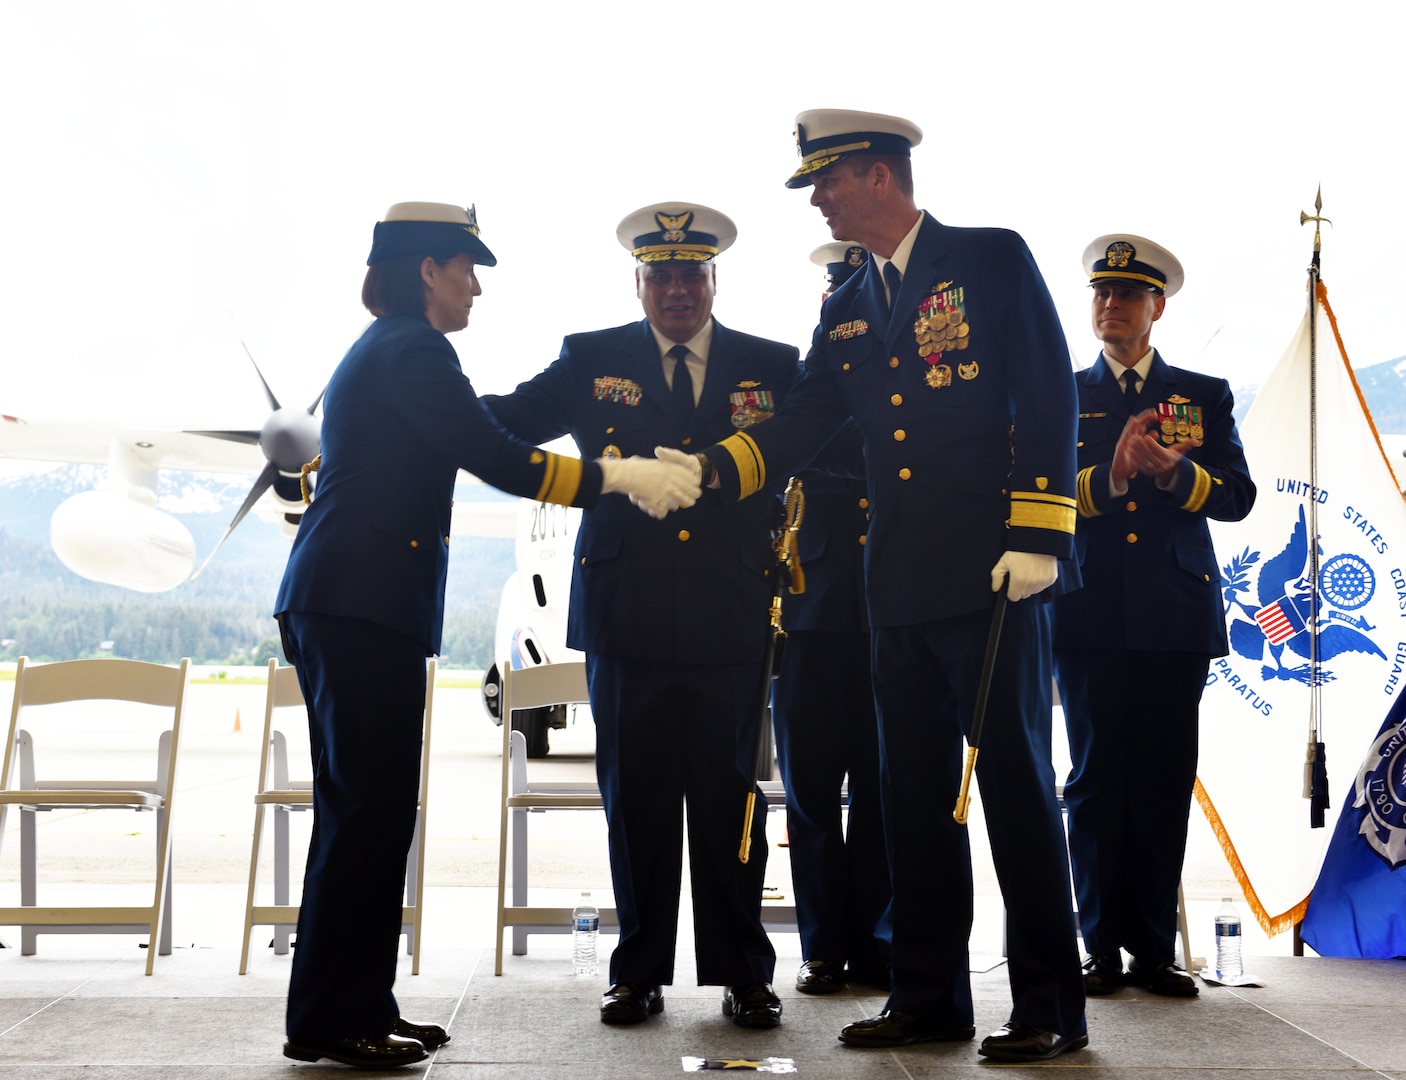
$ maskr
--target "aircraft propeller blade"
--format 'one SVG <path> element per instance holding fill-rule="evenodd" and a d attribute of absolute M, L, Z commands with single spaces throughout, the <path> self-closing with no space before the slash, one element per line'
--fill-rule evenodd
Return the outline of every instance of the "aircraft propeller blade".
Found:
<path fill-rule="evenodd" d="M 225 541 L 257 502 L 268 488 L 273 485 L 279 474 L 278 466 L 270 460 L 266 464 L 233 519 L 209 554 L 196 571 L 191 574 L 191 580 L 199 576 Z"/>
<path fill-rule="evenodd" d="M 241 339 L 241 346 L 249 358 L 262 385 L 272 410 L 277 411 L 282 407 L 263 376 L 261 371 L 245 342 Z"/>

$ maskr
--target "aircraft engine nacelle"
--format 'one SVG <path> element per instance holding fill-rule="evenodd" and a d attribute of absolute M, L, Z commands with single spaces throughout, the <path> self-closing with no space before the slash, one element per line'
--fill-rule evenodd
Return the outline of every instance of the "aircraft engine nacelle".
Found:
<path fill-rule="evenodd" d="M 105 489 L 79 493 L 62 502 L 51 516 L 50 535 L 53 551 L 68 569 L 89 580 L 144 592 L 159 592 L 174 588 L 189 578 L 195 563 L 195 543 L 191 532 L 176 518 L 156 508 L 154 493 L 138 488 L 129 488 L 126 493 Z"/>

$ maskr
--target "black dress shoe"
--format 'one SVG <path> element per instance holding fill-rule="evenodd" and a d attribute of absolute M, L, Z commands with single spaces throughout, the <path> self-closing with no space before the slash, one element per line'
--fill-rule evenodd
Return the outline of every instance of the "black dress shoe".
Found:
<path fill-rule="evenodd" d="M 420 1024 L 398 1017 L 392 1026 L 391 1034 L 405 1038 L 417 1040 L 422 1043 L 427 1051 L 432 1051 L 449 1042 L 451 1037 L 442 1027 L 432 1024 Z"/>
<path fill-rule="evenodd" d="M 622 983 L 611 986 L 601 999 L 600 1018 L 604 1024 L 631 1024 L 640 1023 L 663 1010 L 664 1002 L 661 986 L 642 986 Z"/>
<path fill-rule="evenodd" d="M 977 1052 L 996 1061 L 1023 1062 L 1046 1060 L 1066 1052 L 1080 1049 L 1088 1045 L 1087 1035 L 1067 1036 L 1044 1030 L 1022 1023 L 1013 1021 L 1007 1023 L 1003 1028 L 985 1038 Z"/>
<path fill-rule="evenodd" d="M 975 1034 L 974 1026 L 946 1025 L 923 1020 L 901 1011 L 885 1010 L 875 1017 L 854 1022 L 844 1027 L 837 1038 L 847 1045 L 858 1047 L 891 1047 L 926 1042 L 954 1042 L 971 1040 Z"/>
<path fill-rule="evenodd" d="M 390 1034 L 380 1038 L 352 1038 L 319 1042 L 286 1042 L 283 1050 L 285 1057 L 312 1062 L 327 1059 L 351 1066 L 367 1069 L 387 1069 L 413 1064 L 426 1058 L 428 1054 L 423 1044 L 417 1040 Z"/>
<path fill-rule="evenodd" d="M 1177 997 L 1190 997 L 1199 995 L 1199 989 L 1192 977 L 1169 960 L 1146 964 L 1133 957 L 1128 969 L 1127 982 L 1132 985 L 1142 987 L 1157 995 Z"/>
<path fill-rule="evenodd" d="M 1088 995 L 1101 996 L 1111 994 L 1125 984 L 1121 955 L 1102 955 L 1096 954 L 1090 956 L 1083 966 L 1085 990 Z"/>
<path fill-rule="evenodd" d="M 796 980 L 796 989 L 800 992 L 808 994 L 832 994 L 844 989 L 844 974 L 842 966 L 823 960 L 808 960 L 802 964 Z"/>
<path fill-rule="evenodd" d="M 722 1014 L 732 1018 L 735 1025 L 748 1028 L 773 1028 L 780 1025 L 782 1013 L 782 1004 L 769 983 L 757 983 L 732 987 L 726 990 L 722 1003 Z"/>

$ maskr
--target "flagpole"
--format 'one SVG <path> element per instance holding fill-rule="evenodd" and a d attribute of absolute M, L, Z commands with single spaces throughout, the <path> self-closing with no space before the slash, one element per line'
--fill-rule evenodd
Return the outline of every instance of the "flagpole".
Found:
<path fill-rule="evenodd" d="M 1325 746 L 1322 733 L 1322 701 L 1318 625 L 1319 599 L 1318 447 L 1317 442 L 1317 328 L 1318 289 L 1321 273 L 1321 222 L 1327 220 L 1322 214 L 1321 183 L 1315 201 L 1315 216 L 1301 212 L 1300 226 L 1312 220 L 1315 226 L 1312 260 L 1308 271 L 1310 402 L 1309 462 L 1310 498 L 1308 521 L 1309 596 L 1310 607 L 1308 625 L 1310 649 L 1310 710 L 1308 740 L 1304 770 L 1304 798 L 1309 799 L 1311 828 L 1324 828 L 1329 801 Z"/>

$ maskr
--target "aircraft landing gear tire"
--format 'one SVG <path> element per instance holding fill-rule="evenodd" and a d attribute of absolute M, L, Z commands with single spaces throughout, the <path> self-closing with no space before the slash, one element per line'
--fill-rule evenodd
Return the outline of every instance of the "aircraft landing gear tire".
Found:
<path fill-rule="evenodd" d="M 522 731 L 526 741 L 526 752 L 529 759 L 545 758 L 550 753 L 549 734 L 552 709 L 548 707 L 513 712 L 513 730 Z"/>

